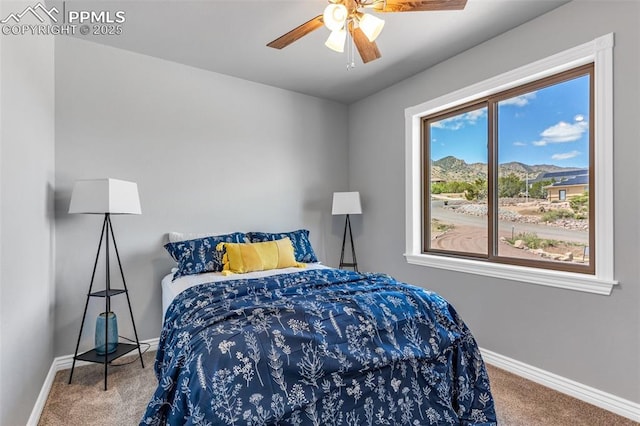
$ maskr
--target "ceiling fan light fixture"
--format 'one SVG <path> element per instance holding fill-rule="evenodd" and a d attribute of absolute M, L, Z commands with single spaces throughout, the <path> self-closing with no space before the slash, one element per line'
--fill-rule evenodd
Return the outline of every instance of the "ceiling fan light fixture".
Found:
<path fill-rule="evenodd" d="M 359 18 L 359 27 L 367 37 L 370 42 L 375 41 L 378 36 L 381 32 L 384 26 L 385 21 L 377 17 L 370 14 L 363 13 Z"/>
<path fill-rule="evenodd" d="M 340 29 L 344 27 L 348 14 L 347 8 L 342 4 L 330 4 L 325 8 L 323 16 L 323 20 L 326 27 L 333 32 Z"/>
<path fill-rule="evenodd" d="M 325 46 L 334 51 L 339 53 L 343 53 L 345 45 L 346 39 L 347 34 L 345 29 L 343 28 L 331 32 L 328 38 L 325 43 Z"/>
<path fill-rule="evenodd" d="M 324 26 L 330 30 L 331 34 L 324 44 L 328 47 L 339 52 L 348 51 L 349 55 L 347 68 L 350 69 L 354 67 L 353 55 L 356 48 L 364 64 L 380 58 L 381 54 L 375 41 L 385 25 L 384 21 L 375 15 L 364 14 L 364 10 L 372 9 L 375 13 L 400 12 L 435 11 L 444 10 L 463 10 L 468 0 L 326 0 L 330 3 L 324 8 L 324 12 L 301 24 L 274 40 L 268 43 L 267 46 L 276 49 L 282 49 L 286 47 L 312 32 Z"/>

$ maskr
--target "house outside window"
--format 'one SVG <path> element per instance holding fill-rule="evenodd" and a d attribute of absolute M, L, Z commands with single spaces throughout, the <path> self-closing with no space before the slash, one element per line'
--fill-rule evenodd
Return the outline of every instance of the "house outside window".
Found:
<path fill-rule="evenodd" d="M 563 172 L 549 173 L 544 174 L 535 180 L 551 183 L 543 188 L 547 193 L 547 197 L 550 202 L 558 201 L 573 197 L 587 194 L 589 191 L 589 186 L 584 186 L 589 184 L 589 169 L 578 169 Z"/>

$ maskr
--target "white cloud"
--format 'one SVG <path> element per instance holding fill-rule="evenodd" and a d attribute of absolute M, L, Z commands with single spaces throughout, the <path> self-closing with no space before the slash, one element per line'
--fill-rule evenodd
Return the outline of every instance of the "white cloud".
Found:
<path fill-rule="evenodd" d="M 572 142 L 580 139 L 585 132 L 588 131 L 588 123 L 583 121 L 578 121 L 572 124 L 562 121 L 546 129 L 540 134 L 545 141 L 553 143 L 557 143 Z"/>
<path fill-rule="evenodd" d="M 518 146 L 520 147 L 528 145 L 526 143 L 517 141 L 513 143 L 514 146 Z"/>
<path fill-rule="evenodd" d="M 467 113 L 463 114 L 464 119 L 475 124 L 476 121 L 481 118 L 485 116 L 486 116 L 486 110 L 487 109 L 483 108 L 482 109 L 474 110 Z"/>
<path fill-rule="evenodd" d="M 532 92 L 523 95 L 507 99 L 499 102 L 499 106 L 510 105 L 514 105 L 518 107 L 522 107 L 528 105 L 529 101 L 536 98 L 536 92 Z"/>
<path fill-rule="evenodd" d="M 579 140 L 589 129 L 589 124 L 581 114 L 577 114 L 574 118 L 574 123 L 569 123 L 561 121 L 554 125 L 547 128 L 540 133 L 541 139 L 537 141 L 532 142 L 532 145 L 540 147 L 555 143 L 560 143 L 573 142 Z"/>
<path fill-rule="evenodd" d="M 463 123 L 459 121 L 459 117 L 451 117 L 453 118 L 449 118 L 435 122 L 430 125 L 435 128 L 453 130 L 457 130 L 462 127 L 463 127 Z"/>
<path fill-rule="evenodd" d="M 552 159 L 555 160 L 565 160 L 574 158 L 580 155 L 580 152 L 575 150 L 570 152 L 565 153 L 561 153 L 552 155 Z"/>
<path fill-rule="evenodd" d="M 451 130 L 457 130 L 464 127 L 466 125 L 475 125 L 479 119 L 485 117 L 487 112 L 485 107 L 481 109 L 475 110 L 459 115 L 451 117 L 435 122 L 431 124 L 435 128 Z"/>

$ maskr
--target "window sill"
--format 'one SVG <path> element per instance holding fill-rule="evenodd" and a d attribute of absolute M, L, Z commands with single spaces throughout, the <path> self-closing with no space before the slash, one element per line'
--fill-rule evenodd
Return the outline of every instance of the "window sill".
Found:
<path fill-rule="evenodd" d="M 614 280 L 609 280 L 590 275 L 510 265 L 493 263 L 468 259 L 453 258 L 426 254 L 405 254 L 406 261 L 411 264 L 473 274 L 517 281 L 533 284 L 584 292 L 605 295 L 610 295 L 614 286 L 619 283 Z"/>

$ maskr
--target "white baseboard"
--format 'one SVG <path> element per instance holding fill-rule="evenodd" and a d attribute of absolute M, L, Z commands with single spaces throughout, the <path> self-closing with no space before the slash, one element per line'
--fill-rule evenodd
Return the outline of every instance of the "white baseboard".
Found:
<path fill-rule="evenodd" d="M 482 348 L 481 353 L 485 362 L 514 374 L 596 406 L 619 415 L 640 423 L 640 404 L 616 396 L 541 369 L 521 362 Z"/>
<path fill-rule="evenodd" d="M 54 358 L 54 359 L 44 382 L 26 426 L 37 426 L 55 377 L 56 373 L 59 371 L 71 368 L 73 361 L 73 354 L 71 354 Z M 146 344 L 150 345 L 148 350 L 152 351 L 158 349 L 159 338 L 140 341 L 141 346 Z M 76 367 L 92 364 L 91 363 L 83 361 L 76 361 Z M 132 351 L 121 358 L 138 355 L 137 351 Z"/>
<path fill-rule="evenodd" d="M 55 359 L 51 366 L 49 370 L 30 416 L 27 423 L 27 426 L 36 426 L 39 422 L 40 417 L 45 405 L 47 398 L 55 377 L 57 371 Z"/>

